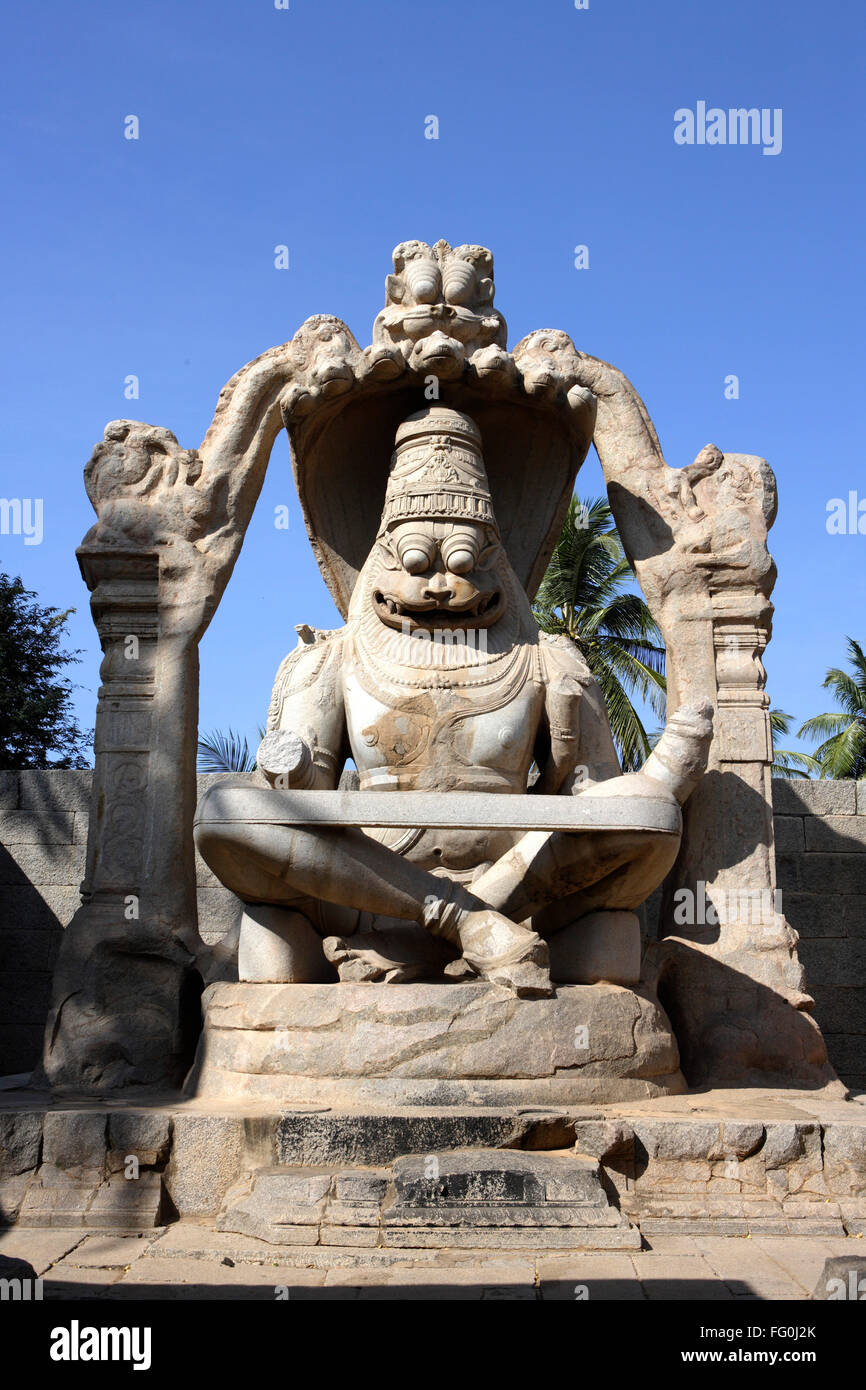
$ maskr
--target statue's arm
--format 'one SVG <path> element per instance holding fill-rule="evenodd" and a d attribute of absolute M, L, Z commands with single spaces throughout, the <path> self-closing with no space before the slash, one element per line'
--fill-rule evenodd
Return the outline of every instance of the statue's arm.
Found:
<path fill-rule="evenodd" d="M 268 715 L 267 733 L 260 746 L 257 762 L 269 782 L 278 788 L 313 789 L 333 789 L 337 786 L 347 751 L 347 737 L 341 669 L 341 633 L 317 633 L 313 641 L 301 640 L 298 647 L 284 659 L 277 674 Z"/>
<path fill-rule="evenodd" d="M 543 633 L 540 646 L 545 684 L 544 716 L 538 746 L 539 780 L 535 788 L 536 792 L 550 794 L 576 794 L 593 784 L 622 775 L 599 687 L 577 647 L 566 637 L 551 638 Z"/>

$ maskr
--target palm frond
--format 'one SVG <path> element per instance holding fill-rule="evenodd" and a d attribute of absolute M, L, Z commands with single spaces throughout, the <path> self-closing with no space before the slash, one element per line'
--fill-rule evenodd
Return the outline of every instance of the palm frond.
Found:
<path fill-rule="evenodd" d="M 253 771 L 255 767 L 254 756 L 250 754 L 247 738 L 230 729 L 226 731 L 216 730 L 199 737 L 197 765 L 199 771 L 204 773 L 227 772 L 246 772 Z"/>
<path fill-rule="evenodd" d="M 853 674 L 837 668 L 827 670 L 823 686 L 834 693 L 841 709 L 819 714 L 805 721 L 798 735 L 815 741 L 822 740 L 814 752 L 814 762 L 818 765 L 820 777 L 830 779 L 866 779 L 866 655 L 858 642 L 848 636 L 846 643 L 849 661 Z"/>
<path fill-rule="evenodd" d="M 820 777 L 821 767 L 816 757 L 790 750 L 779 749 L 774 747 L 774 758 L 772 766 L 772 776 L 790 779 L 816 777 Z"/>
<path fill-rule="evenodd" d="M 804 722 L 798 732 L 798 737 L 803 737 L 815 740 L 837 735 L 850 725 L 852 721 L 849 715 L 836 712 L 829 712 L 814 717 Z"/>
<path fill-rule="evenodd" d="M 864 703 L 864 692 L 854 679 L 845 672 L 836 668 L 831 668 L 827 673 L 823 683 L 824 688 L 832 690 L 838 702 L 847 713 L 852 715 L 862 714 Z"/>
<path fill-rule="evenodd" d="M 598 682 L 621 763 L 626 772 L 639 768 L 650 752 L 650 740 L 632 701 L 635 696 L 645 701 L 658 717 L 664 718 L 666 690 L 664 646 L 660 632 L 641 594 L 630 590 L 634 575 L 625 557 L 607 500 L 601 497 L 581 502 L 574 496 L 532 610 L 541 630 L 565 635 L 578 647 Z"/>

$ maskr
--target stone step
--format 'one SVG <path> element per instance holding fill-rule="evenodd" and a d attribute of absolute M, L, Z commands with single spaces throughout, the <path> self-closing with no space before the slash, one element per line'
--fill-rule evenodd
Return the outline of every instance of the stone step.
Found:
<path fill-rule="evenodd" d="M 382 1168 L 270 1167 L 252 1170 L 230 1189 L 217 1219 L 217 1230 L 253 1236 L 276 1245 L 358 1244 L 372 1247 L 481 1246 L 590 1249 L 639 1248 L 640 1234 L 610 1202 L 596 1161 L 566 1153 L 471 1149 L 403 1156 Z"/>

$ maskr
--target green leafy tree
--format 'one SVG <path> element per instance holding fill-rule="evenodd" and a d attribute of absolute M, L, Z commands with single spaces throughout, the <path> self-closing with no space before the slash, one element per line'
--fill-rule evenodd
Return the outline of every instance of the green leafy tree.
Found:
<path fill-rule="evenodd" d="M 789 734 L 793 716 L 783 711 L 771 708 L 769 712 L 771 727 L 773 753 L 772 776 L 793 779 L 820 775 L 820 768 L 816 759 L 809 755 L 794 751 L 781 749 L 777 745 L 778 739 Z"/>
<path fill-rule="evenodd" d="M 19 577 L 0 574 L 0 768 L 11 770 L 50 768 L 87 768 L 92 735 L 79 729 L 71 704 L 73 684 L 59 673 L 70 664 L 80 662 L 80 653 L 65 650 L 62 644 L 69 616 L 76 610 L 39 606 L 36 593 L 26 589 Z"/>
<path fill-rule="evenodd" d="M 815 716 L 803 723 L 798 736 L 821 741 L 813 756 L 821 777 L 827 779 L 861 779 L 866 777 L 866 656 L 858 643 L 850 637 L 846 639 L 851 673 L 837 668 L 828 670 L 823 684 L 824 688 L 832 691 L 841 709 Z"/>
<path fill-rule="evenodd" d="M 651 751 L 651 742 L 633 702 L 635 695 L 647 703 L 655 715 L 664 719 L 666 693 L 664 645 L 659 630 L 642 595 L 628 588 L 634 577 L 625 555 L 606 499 L 582 501 L 572 497 L 563 527 L 532 609 L 541 630 L 566 635 L 579 648 L 600 687 L 617 750 L 625 771 L 637 771 Z"/>

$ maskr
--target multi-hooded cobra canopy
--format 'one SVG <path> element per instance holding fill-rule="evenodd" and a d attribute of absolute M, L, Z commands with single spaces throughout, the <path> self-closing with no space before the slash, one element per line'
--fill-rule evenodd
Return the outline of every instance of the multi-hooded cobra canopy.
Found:
<path fill-rule="evenodd" d="M 577 473 L 590 444 L 595 417 L 595 398 L 575 381 L 573 367 L 580 357 L 566 334 L 547 330 L 530 334 L 510 353 L 505 350 L 505 322 L 492 308 L 492 259 L 483 248 L 411 243 L 396 248 L 394 276 L 387 277 L 387 305 L 374 326 L 373 345 L 362 351 L 345 323 L 322 315 L 305 322 L 291 344 L 298 364 L 281 406 L 292 448 L 294 472 L 307 531 L 320 568 L 341 613 L 345 616 L 354 585 L 380 528 L 398 429 L 407 419 L 435 403 L 466 414 L 477 429 L 495 517 L 510 562 L 529 596 L 534 596 L 559 533 Z"/>

